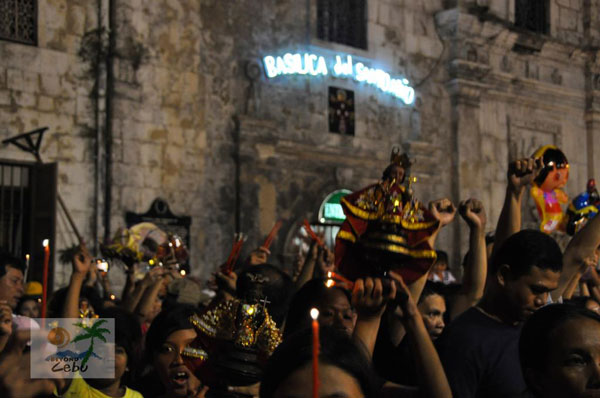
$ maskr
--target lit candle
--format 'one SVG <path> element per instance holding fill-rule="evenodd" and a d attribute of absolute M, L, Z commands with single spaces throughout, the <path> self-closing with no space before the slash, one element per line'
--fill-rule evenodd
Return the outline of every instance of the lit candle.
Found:
<path fill-rule="evenodd" d="M 27 282 L 27 278 L 30 262 L 30 254 L 26 254 L 25 257 L 26 261 L 26 265 L 24 277 L 24 281 L 25 283 Z"/>
<path fill-rule="evenodd" d="M 328 272 L 328 278 L 335 279 L 345 283 L 353 283 L 353 282 L 339 274 L 332 272 Z"/>
<path fill-rule="evenodd" d="M 329 287 L 336 286 L 339 284 L 336 282 L 341 282 L 344 286 L 345 288 L 349 290 L 353 290 L 354 286 L 354 282 L 353 282 L 346 278 L 340 275 L 330 271 L 327 274 L 328 281 L 326 282 L 326 286 Z"/>
<path fill-rule="evenodd" d="M 46 317 L 46 308 L 47 296 L 48 274 L 48 268 L 49 264 L 50 254 L 49 240 L 45 239 L 43 242 L 44 252 L 43 276 L 43 283 L 42 302 L 41 317 L 44 318 Z"/>
<path fill-rule="evenodd" d="M 319 398 L 319 375 L 318 366 L 320 346 L 319 339 L 319 325 L 318 321 L 319 311 L 315 308 L 310 309 L 310 315 L 313 320 L 312 322 L 313 342 L 312 359 L 313 381 L 313 389 L 312 398 Z"/>

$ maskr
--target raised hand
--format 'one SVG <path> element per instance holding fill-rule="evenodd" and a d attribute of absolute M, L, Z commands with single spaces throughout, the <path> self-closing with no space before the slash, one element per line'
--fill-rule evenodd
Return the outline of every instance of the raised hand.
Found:
<path fill-rule="evenodd" d="M 90 271 L 92 262 L 92 258 L 86 246 L 82 243 L 79 248 L 79 250 L 74 256 L 72 260 L 73 273 L 77 274 L 84 275 L 84 276 Z"/>
<path fill-rule="evenodd" d="M 368 278 L 356 280 L 352 294 L 352 305 L 356 310 L 359 317 L 364 318 L 376 318 L 381 317 L 385 309 L 387 302 L 396 298 L 396 287 L 394 283 L 385 284 L 384 289 L 384 282 L 380 278 L 376 278 L 366 277 Z"/>
<path fill-rule="evenodd" d="M 216 282 L 218 287 L 218 293 L 226 300 L 230 300 L 234 298 L 236 292 L 237 286 L 237 281 L 238 277 L 234 270 L 227 274 L 220 271 L 215 273 Z"/>
<path fill-rule="evenodd" d="M 248 261 L 249 265 L 258 265 L 267 263 L 270 252 L 269 250 L 263 247 L 258 247 L 258 248 L 254 250 L 250 253 Z"/>
<path fill-rule="evenodd" d="M 447 198 L 444 198 L 433 201 L 429 203 L 429 209 L 432 214 L 440 223 L 440 228 L 450 223 L 454 218 L 456 213 L 456 209 L 453 203 Z"/>
<path fill-rule="evenodd" d="M 164 268 L 159 266 L 154 266 L 147 272 L 142 281 L 142 284 L 147 287 L 153 286 L 153 285 L 157 284 L 162 281 L 162 277 L 165 273 L 166 272 Z"/>
<path fill-rule="evenodd" d="M 321 275 L 326 276 L 328 271 L 335 271 L 335 266 L 334 262 L 335 260 L 334 253 L 326 247 L 319 248 L 319 253 L 317 259 L 317 265 L 321 273 Z"/>
<path fill-rule="evenodd" d="M 469 226 L 471 228 L 476 228 L 481 231 L 484 231 L 487 219 L 485 210 L 482 202 L 476 199 L 471 198 L 463 201 L 459 205 L 459 213 L 464 220 Z"/>
<path fill-rule="evenodd" d="M 411 318 L 420 316 L 417 305 L 412 296 L 407 286 L 400 275 L 393 271 L 389 271 L 388 275 L 395 284 L 397 292 L 396 295 L 396 300 L 398 307 L 395 313 L 401 318 L 403 322 L 407 322 Z"/>
<path fill-rule="evenodd" d="M 526 186 L 531 184 L 543 166 L 541 159 L 523 158 L 509 163 L 507 175 L 509 188 L 515 192 L 520 193 Z"/>

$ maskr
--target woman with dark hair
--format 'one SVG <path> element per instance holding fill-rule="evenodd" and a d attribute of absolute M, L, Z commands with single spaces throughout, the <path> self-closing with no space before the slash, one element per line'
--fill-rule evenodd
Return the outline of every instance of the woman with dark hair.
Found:
<path fill-rule="evenodd" d="M 145 348 L 146 362 L 153 365 L 153 370 L 139 381 L 139 388 L 145 397 L 163 397 L 167 398 L 178 397 L 204 397 L 207 387 L 202 388 L 202 384 L 184 364 L 182 354 L 184 349 L 198 336 L 190 319 L 195 312 L 193 307 L 185 305 L 177 305 L 166 311 L 162 311 L 153 321 L 146 335 Z"/>
<path fill-rule="evenodd" d="M 535 312 L 525 324 L 522 330 L 519 343 L 519 354 L 523 375 L 530 392 L 537 398 L 581 398 L 600 397 L 600 315 L 584 308 L 566 304 L 548 305 Z"/>

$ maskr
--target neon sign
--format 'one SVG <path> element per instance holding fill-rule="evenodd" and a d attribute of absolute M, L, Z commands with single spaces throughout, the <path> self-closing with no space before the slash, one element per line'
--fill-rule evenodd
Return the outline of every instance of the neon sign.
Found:
<path fill-rule="evenodd" d="M 321 205 L 319 212 L 319 219 L 321 223 L 329 222 L 338 223 L 343 222 L 346 218 L 342 207 L 340 203 L 341 198 L 351 193 L 351 190 L 342 189 L 333 192 L 327 196 Z"/>
<path fill-rule="evenodd" d="M 332 76 L 351 78 L 359 82 L 364 82 L 398 98 L 408 105 L 413 103 L 415 98 L 415 90 L 409 85 L 409 81 L 405 78 L 394 78 L 388 73 L 380 69 L 368 67 L 363 62 L 355 62 L 352 56 L 348 55 L 344 56 L 336 55 L 335 60 L 331 60 L 328 65 L 325 57 L 310 53 L 287 53 L 282 56 L 264 56 L 263 61 L 266 75 L 269 79 L 284 75 L 298 75 L 327 76 L 332 69 Z"/>

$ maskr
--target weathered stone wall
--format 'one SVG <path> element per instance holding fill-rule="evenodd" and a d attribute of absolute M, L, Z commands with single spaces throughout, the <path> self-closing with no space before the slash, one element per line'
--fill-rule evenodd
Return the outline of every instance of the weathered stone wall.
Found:
<path fill-rule="evenodd" d="M 117 1 L 116 20 L 115 78 L 114 111 L 112 116 L 113 142 L 111 230 L 124 226 L 124 215 L 126 211 L 145 213 L 154 199 L 158 197 L 165 199 L 175 214 L 189 215 L 193 217 L 190 243 L 195 255 L 201 251 L 205 232 L 200 221 L 211 210 L 203 207 L 204 173 L 207 144 L 205 118 L 205 105 L 206 89 L 204 77 L 199 71 L 202 60 L 199 53 L 202 24 L 200 20 L 199 2 L 187 1 L 143 1 L 123 2 Z"/>
<path fill-rule="evenodd" d="M 543 144 L 555 144 L 562 148 L 571 163 L 570 178 L 566 190 L 571 197 L 583 191 L 587 178 L 597 175 L 598 169 L 590 160 L 595 152 L 595 143 L 587 144 L 598 133 L 586 123 L 586 99 L 589 89 L 586 64 L 593 55 L 585 53 L 582 48 L 585 43 L 593 42 L 595 29 L 589 29 L 584 33 L 584 15 L 594 15 L 598 3 L 587 3 L 586 10 L 582 1 L 552 1 L 550 5 L 550 35 L 538 35 L 514 28 L 511 24 L 514 19 L 514 6 L 512 2 L 492 1 L 489 9 L 457 8 L 438 14 L 438 21 L 444 36 L 451 44 L 453 56 L 449 60 L 450 82 L 458 126 L 453 133 L 458 144 L 458 150 L 455 185 L 461 197 L 479 193 L 488 209 L 489 229 L 495 225 L 502 205 L 506 181 L 505 170 L 510 159 L 529 156 Z M 533 201 L 528 196 L 524 208 L 524 222 L 527 227 L 538 228 L 537 215 Z M 466 244 L 464 232 L 455 242 L 464 248 Z"/>
<path fill-rule="evenodd" d="M 95 125 L 94 120 L 94 103 L 90 97 L 95 79 L 90 72 L 90 63 L 79 55 L 85 33 L 98 27 L 98 11 L 95 2 L 71 0 L 38 1 L 38 47 L 0 41 L 0 139 L 45 126 L 50 127 L 44 138 L 41 152 L 46 162 L 59 162 L 58 188 L 82 233 L 90 239 L 93 235 L 95 167 L 94 150 Z M 75 244 L 76 240 L 66 223 L 63 213 L 59 210 L 57 220 L 57 238 L 56 247 L 61 248 Z M 14 160 L 33 161 L 32 156 L 14 147 L 1 146 L 0 158 Z M 64 283 L 65 277 L 62 267 L 58 267 L 55 280 L 59 285 Z"/>

